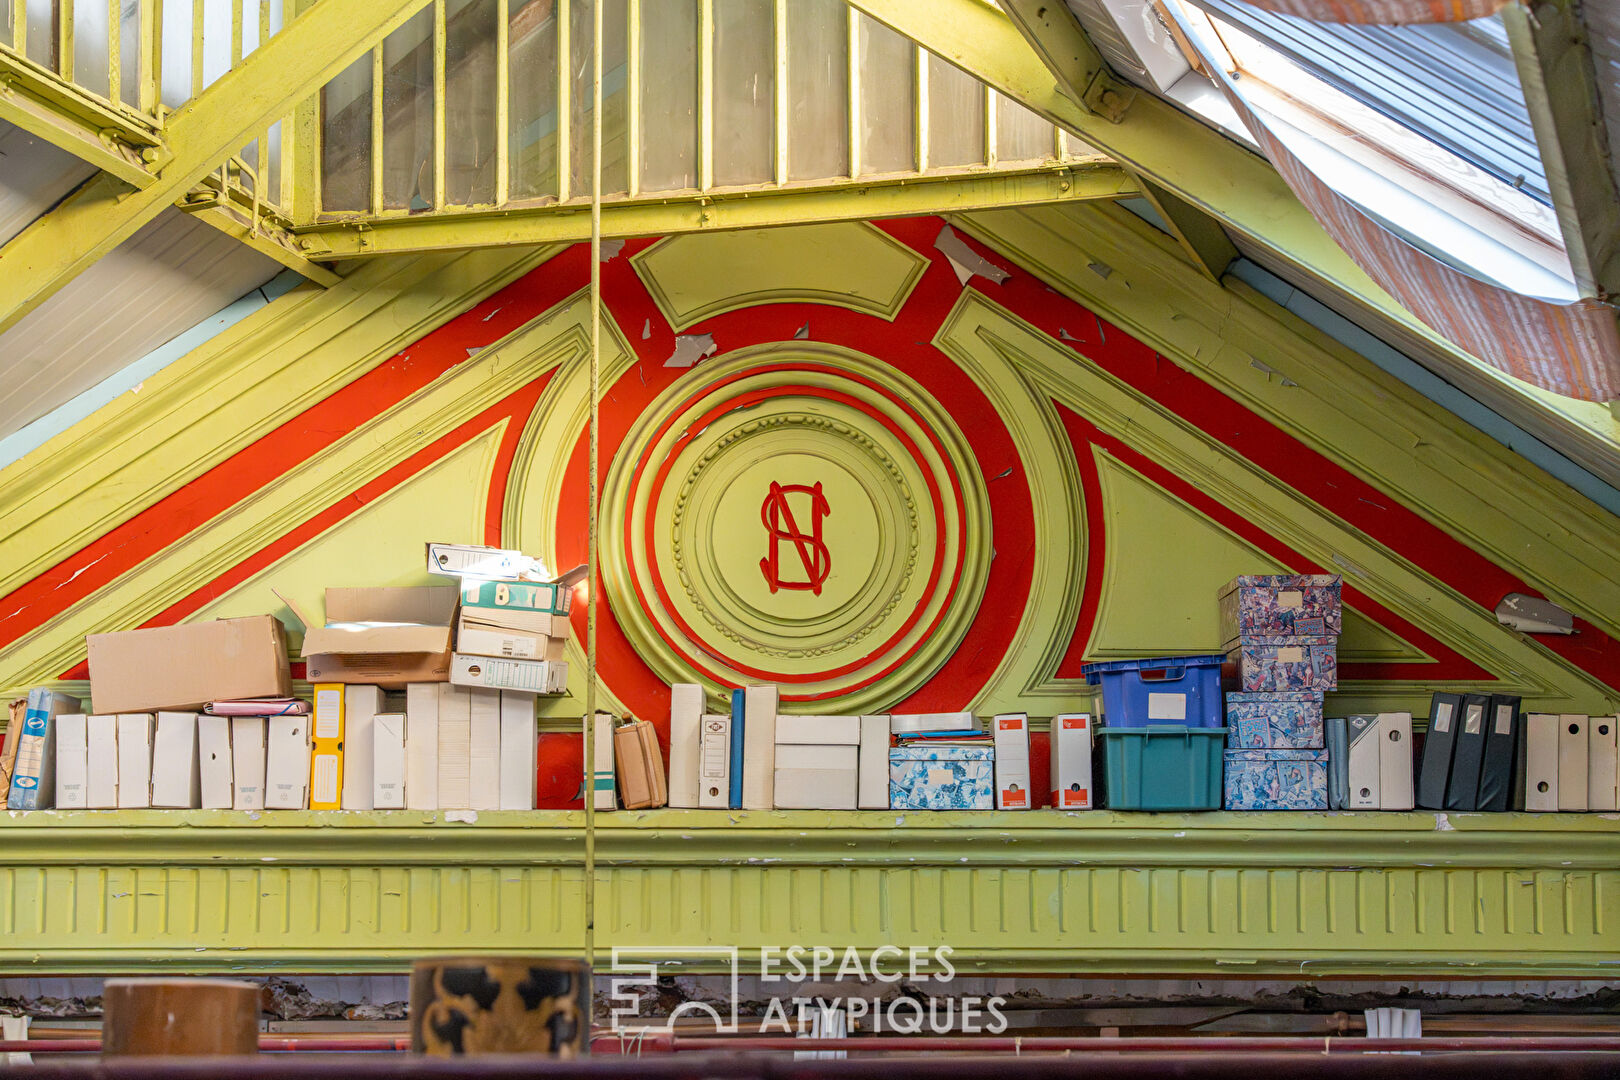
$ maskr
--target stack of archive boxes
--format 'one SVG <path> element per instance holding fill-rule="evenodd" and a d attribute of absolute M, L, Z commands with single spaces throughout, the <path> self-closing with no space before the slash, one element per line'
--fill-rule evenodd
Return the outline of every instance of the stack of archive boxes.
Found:
<path fill-rule="evenodd" d="M 1222 750 L 1227 730 L 1222 726 L 1220 677 L 1223 657 L 1217 654 L 1087 663 L 1081 668 L 1089 684 L 1102 686 L 1102 725 L 1097 732 L 1103 766 L 1102 787 L 1104 803 L 1110 809 L 1164 811 L 1218 810 L 1221 800 Z"/>
<path fill-rule="evenodd" d="M 1222 589 L 1219 599 L 1227 662 L 1237 686 L 1226 698 L 1225 808 L 1235 810 L 1328 809 L 1328 769 L 1323 712 L 1323 692 L 1337 687 L 1336 645 L 1342 626 L 1341 578 L 1333 575 L 1259 575 L 1238 577 Z"/>

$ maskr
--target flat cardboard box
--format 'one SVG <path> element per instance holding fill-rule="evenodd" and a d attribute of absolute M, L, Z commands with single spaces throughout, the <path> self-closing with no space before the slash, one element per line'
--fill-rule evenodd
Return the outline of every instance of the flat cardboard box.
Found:
<path fill-rule="evenodd" d="M 291 694 L 285 631 L 277 619 L 265 615 L 91 635 L 86 638 L 94 707 L 97 713 L 141 713 L 162 710 L 199 710 L 209 701 L 259 697 L 283 697 Z"/>
<path fill-rule="evenodd" d="M 239 810 L 259 810 L 265 808 L 266 790 L 266 718 L 257 716 L 231 717 L 231 740 L 233 793 L 232 808 Z"/>
<path fill-rule="evenodd" d="M 152 806 L 163 808 L 196 808 L 200 806 L 200 777 L 198 753 L 198 713 L 164 711 L 158 713 L 153 741 L 152 785 Z"/>
<path fill-rule="evenodd" d="M 779 744 L 810 745 L 839 745 L 858 746 L 861 741 L 861 717 L 853 715 L 844 716 L 826 715 L 777 715 L 775 741 Z"/>
<path fill-rule="evenodd" d="M 561 661 L 566 659 L 566 638 L 502 627 L 495 627 L 473 618 L 465 610 L 458 619 L 455 650 L 459 654 L 534 660 Z M 553 617 L 546 616 L 548 623 Z"/>
<path fill-rule="evenodd" d="M 412 682 L 442 682 L 448 679 L 451 632 L 458 593 L 453 587 L 376 587 L 372 588 L 327 588 L 325 623 L 313 622 L 296 605 L 288 604 L 307 627 L 302 652 L 307 665 L 307 678 L 312 682 L 359 683 L 399 689 Z"/>
<path fill-rule="evenodd" d="M 782 809 L 852 810 L 857 809 L 858 793 L 858 774 L 856 769 L 810 769 L 780 768 L 775 771 L 773 796 L 775 808 Z"/>

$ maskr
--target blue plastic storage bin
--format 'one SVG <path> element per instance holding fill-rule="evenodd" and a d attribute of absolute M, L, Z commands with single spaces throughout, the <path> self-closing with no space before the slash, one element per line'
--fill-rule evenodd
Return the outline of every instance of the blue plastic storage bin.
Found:
<path fill-rule="evenodd" d="M 1223 728 L 1220 676 L 1223 655 L 1200 655 L 1091 663 L 1081 666 L 1088 684 L 1102 686 L 1102 725 L 1114 728 L 1169 724 L 1208 728 Z"/>

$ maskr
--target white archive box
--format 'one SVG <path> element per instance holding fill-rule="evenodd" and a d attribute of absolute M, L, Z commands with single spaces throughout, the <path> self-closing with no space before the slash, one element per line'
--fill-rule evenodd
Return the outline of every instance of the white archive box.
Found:
<path fill-rule="evenodd" d="M 448 684 L 428 683 L 407 684 L 405 794 L 407 808 L 419 810 L 436 810 L 438 806 L 438 762 L 440 686 Z"/>
<path fill-rule="evenodd" d="M 374 808 L 375 767 L 374 762 L 374 725 L 376 715 L 384 710 L 384 692 L 378 685 L 348 684 L 343 689 L 344 697 L 341 808 L 345 810 L 365 810 Z"/>
<path fill-rule="evenodd" d="M 889 751 L 891 744 L 891 721 L 887 714 L 868 714 L 859 717 L 860 730 L 859 753 L 859 782 L 858 805 L 860 809 L 889 809 L 890 803 Z"/>
<path fill-rule="evenodd" d="M 529 692 L 504 690 L 500 692 L 500 809 L 534 809 L 537 781 L 537 753 L 536 696 Z"/>
<path fill-rule="evenodd" d="M 997 714 L 992 721 L 994 744 L 994 769 L 996 785 L 996 808 L 1005 810 L 1033 808 L 1033 796 L 1031 790 L 1029 724 L 1027 714 Z"/>
<path fill-rule="evenodd" d="M 200 714 L 197 721 L 197 748 L 199 764 L 200 806 L 206 809 L 230 809 L 234 803 L 233 766 L 231 739 L 231 717 Z"/>
<path fill-rule="evenodd" d="M 1081 810 L 1094 808 L 1095 800 L 1092 772 L 1092 719 L 1088 713 L 1057 714 L 1053 719 L 1051 733 L 1051 795 L 1053 808 L 1068 810 Z"/>
<path fill-rule="evenodd" d="M 152 732 L 154 719 L 152 714 L 140 713 L 118 714 L 118 804 L 120 808 L 145 808 L 151 805 Z"/>
<path fill-rule="evenodd" d="M 56 727 L 55 798 L 55 809 L 88 809 L 89 782 L 87 717 L 83 714 L 57 714 L 54 721 Z"/>
<path fill-rule="evenodd" d="M 472 810 L 495 810 L 501 807 L 501 690 L 475 687 L 470 689 L 469 724 L 469 803 Z"/>
<path fill-rule="evenodd" d="M 778 768 L 775 772 L 774 796 L 776 809 L 853 810 L 857 808 L 858 776 L 855 768 Z M 823 749 L 845 749 L 828 747 Z"/>
<path fill-rule="evenodd" d="M 856 774 L 859 767 L 859 747 L 851 745 L 817 744 L 778 744 L 776 751 L 776 768 L 779 773 L 786 769 L 809 770 L 846 770 Z"/>
<path fill-rule="evenodd" d="M 266 744 L 265 806 L 269 809 L 304 809 L 308 806 L 311 769 L 311 715 L 269 717 Z"/>
<path fill-rule="evenodd" d="M 374 716 L 372 727 L 372 757 L 373 787 L 372 804 L 375 809 L 402 809 L 406 807 L 406 713 L 379 713 Z"/>
<path fill-rule="evenodd" d="M 1558 809 L 1562 811 L 1583 811 L 1589 808 L 1588 791 L 1589 769 L 1589 741 L 1587 732 L 1588 716 L 1576 714 L 1561 714 L 1558 735 Z"/>
<path fill-rule="evenodd" d="M 1395 811 L 1414 809 L 1415 804 L 1412 717 L 1410 712 L 1379 713 L 1380 785 L 1380 809 Z"/>
<path fill-rule="evenodd" d="M 699 804 L 699 750 L 704 702 L 703 688 L 696 684 L 673 684 L 671 688 L 671 711 L 667 790 L 669 807 L 697 808 Z"/>
<path fill-rule="evenodd" d="M 437 765 L 438 809 L 453 810 L 471 810 L 470 776 L 471 760 L 471 695 L 467 688 L 442 682 L 439 686 L 437 724 Z"/>
<path fill-rule="evenodd" d="M 858 746 L 861 741 L 861 716 L 809 715 L 778 715 L 776 719 L 775 740 L 777 744 L 812 745 L 839 745 Z"/>
<path fill-rule="evenodd" d="M 1525 757 L 1525 810 L 1535 812 L 1556 812 L 1559 808 L 1560 742 L 1559 733 L 1562 717 L 1556 714 L 1529 714 L 1526 718 Z"/>
<path fill-rule="evenodd" d="M 1617 717 L 1591 717 L 1588 721 L 1588 808 L 1594 811 L 1614 811 L 1620 808 L 1617 786 L 1620 781 L 1620 764 L 1617 760 Z"/>
<path fill-rule="evenodd" d="M 233 808 L 239 810 L 257 810 L 266 808 L 267 738 L 267 718 L 258 716 L 231 717 L 231 748 L 232 754 Z"/>
<path fill-rule="evenodd" d="M 118 733 L 117 716 L 113 714 L 93 714 L 87 717 L 87 766 L 88 772 L 87 807 L 94 809 L 116 808 L 118 804 Z"/>
<path fill-rule="evenodd" d="M 699 753 L 699 807 L 704 808 L 727 809 L 730 805 L 731 722 L 727 714 L 704 714 L 701 723 Z"/>
<path fill-rule="evenodd" d="M 1379 809 L 1381 798 L 1381 748 L 1378 742 L 1379 732 L 1379 717 L 1374 714 L 1351 715 L 1347 718 L 1348 740 L 1347 777 L 1349 809 Z"/>

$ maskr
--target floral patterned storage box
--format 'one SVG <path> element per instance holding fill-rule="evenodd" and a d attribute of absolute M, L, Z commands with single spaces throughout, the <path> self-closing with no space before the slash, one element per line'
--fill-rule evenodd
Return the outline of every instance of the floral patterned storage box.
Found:
<path fill-rule="evenodd" d="M 1228 651 L 1227 662 L 1237 666 L 1240 690 L 1245 693 L 1312 690 L 1321 691 L 1337 689 L 1336 638 L 1329 636 L 1247 638 Z"/>
<path fill-rule="evenodd" d="M 1283 748 L 1311 749 L 1324 747 L 1323 695 L 1319 690 L 1298 692 L 1247 693 L 1229 693 L 1224 700 L 1229 749 L 1260 749 Z"/>
<path fill-rule="evenodd" d="M 994 752 L 992 747 L 949 747 L 903 746 L 890 749 L 890 809 L 931 810 L 990 810 L 994 804 Z"/>
<path fill-rule="evenodd" d="M 1327 754 L 1325 750 L 1272 750 L 1230 750 L 1225 753 L 1225 810 L 1327 810 Z"/>
<path fill-rule="evenodd" d="M 1221 590 L 1219 602 L 1225 642 L 1230 643 L 1240 638 L 1297 636 L 1338 636 L 1342 629 L 1341 577 L 1337 575 L 1256 575 L 1237 577 Z"/>

